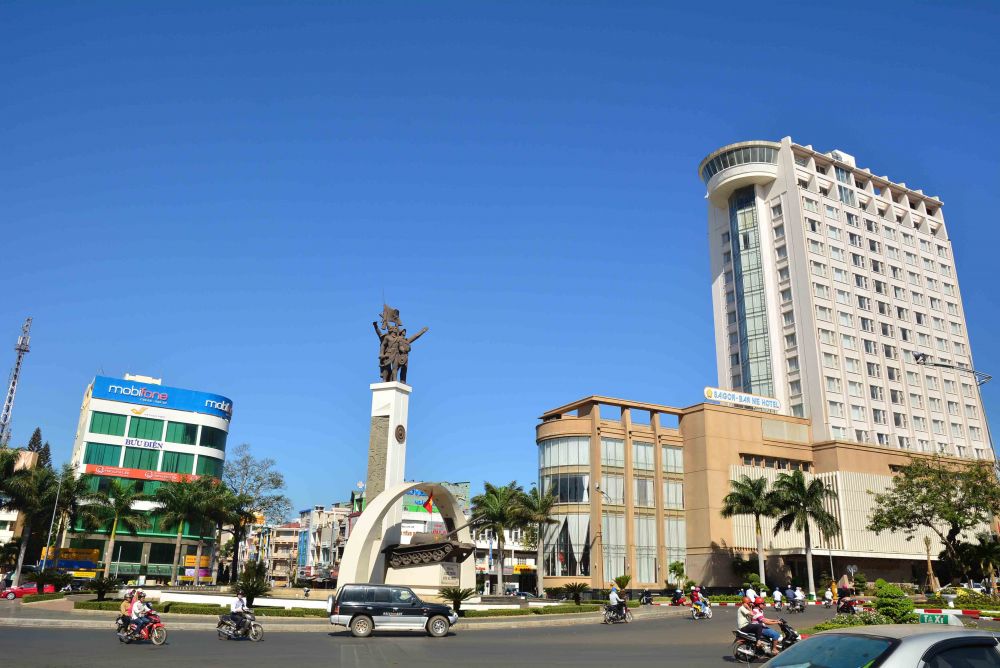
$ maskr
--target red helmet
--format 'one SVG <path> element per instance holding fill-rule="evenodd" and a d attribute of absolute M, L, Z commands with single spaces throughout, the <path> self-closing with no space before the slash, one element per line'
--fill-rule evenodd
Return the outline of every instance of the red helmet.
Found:
<path fill-rule="evenodd" d="M 764 599 L 760 597 L 757 597 L 754 601 L 755 604 L 758 605 L 763 605 L 764 603 Z"/>

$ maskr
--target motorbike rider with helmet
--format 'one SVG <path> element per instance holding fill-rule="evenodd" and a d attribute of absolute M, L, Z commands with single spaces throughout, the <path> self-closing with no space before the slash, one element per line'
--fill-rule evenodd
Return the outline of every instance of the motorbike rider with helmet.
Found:
<path fill-rule="evenodd" d="M 691 597 L 692 605 L 698 607 L 702 614 L 706 614 L 708 605 L 704 596 L 701 592 L 701 589 L 698 585 L 692 588 Z"/>
<path fill-rule="evenodd" d="M 247 623 L 246 611 L 248 610 L 242 590 L 237 590 L 236 594 L 236 598 L 231 605 L 231 610 L 230 619 L 233 623 L 237 634 L 242 633 Z"/>
<path fill-rule="evenodd" d="M 609 604 L 613 607 L 615 615 L 620 618 L 624 617 L 624 603 L 619 594 L 619 589 L 617 583 L 613 583 L 609 596 Z"/>
<path fill-rule="evenodd" d="M 146 595 L 144 591 L 139 590 L 135 596 L 131 611 L 132 623 L 136 626 L 129 634 L 138 636 L 146 625 L 152 621 L 147 615 L 152 609 L 145 601 Z"/>
<path fill-rule="evenodd" d="M 760 625 L 760 636 L 769 639 L 771 643 L 770 654 L 773 656 L 778 653 L 778 643 L 781 637 L 779 633 L 768 626 L 779 624 L 778 620 L 769 619 L 764 616 L 765 603 L 763 598 L 759 597 L 755 599 L 751 614 L 752 623 Z"/>

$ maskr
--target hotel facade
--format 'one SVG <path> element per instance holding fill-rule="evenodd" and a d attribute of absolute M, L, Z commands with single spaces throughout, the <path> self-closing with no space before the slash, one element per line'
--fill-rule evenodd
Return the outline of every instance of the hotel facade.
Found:
<path fill-rule="evenodd" d="M 841 151 L 820 152 L 784 137 L 780 142 L 756 141 L 727 145 L 709 154 L 698 168 L 707 189 L 709 242 L 719 387 L 778 399 L 789 414 L 809 419 L 814 440 L 839 439 L 910 452 L 937 452 L 962 458 L 993 459 L 994 455 L 977 382 L 953 251 L 939 198 L 856 166 L 854 157 Z"/>
<path fill-rule="evenodd" d="M 126 374 L 123 379 L 99 376 L 85 390 L 71 461 L 79 474 L 91 474 L 92 491 L 106 490 L 111 479 L 120 479 L 144 495 L 153 495 L 159 486 L 205 476 L 221 479 L 233 402 L 224 396 L 162 385 L 160 379 Z M 68 535 L 66 547 L 92 552 L 101 562 L 112 561 L 112 573 L 131 578 L 143 578 L 148 582 L 169 580 L 175 549 L 176 529 L 162 526 L 153 501 L 138 501 L 135 507 L 147 514 L 150 525 L 133 536 L 123 531 L 117 532 L 114 554 L 104 554 L 109 531 L 107 527 L 90 533 L 79 522 Z M 182 546 L 182 580 L 193 581 L 195 576 L 194 556 L 198 539 L 197 530 L 185 523 Z M 212 553 L 214 532 L 207 525 L 200 577 L 210 579 L 208 555 Z"/>
<path fill-rule="evenodd" d="M 722 518 L 721 509 L 731 481 L 745 475 L 775 480 L 780 473 L 802 470 L 807 478 L 819 477 L 838 494 L 826 507 L 840 522 L 842 534 L 826 541 L 813 529 L 815 575 L 832 572 L 839 579 L 851 564 L 872 579 L 879 576 L 895 582 L 920 581 L 926 570 L 925 534 L 932 539 L 931 558 L 935 561 L 943 546 L 931 532 L 920 532 L 909 542 L 903 534 L 875 534 L 866 529 L 876 493 L 889 489 L 893 467 L 907 464 L 911 453 L 867 443 L 811 439 L 808 419 L 716 404 L 703 404 L 682 408 L 596 396 L 591 396 L 545 412 L 536 428 L 541 489 L 556 495 L 552 524 L 545 534 L 543 565 L 547 587 L 582 580 L 595 589 L 607 588 L 618 575 L 631 575 L 630 587 L 662 589 L 669 578 L 669 564 L 683 561 L 688 578 L 709 587 L 736 587 L 743 581 L 733 568 L 733 559 L 750 558 L 757 548 L 752 517 Z M 806 583 L 803 535 L 797 531 L 772 535 L 773 520 L 763 518 L 768 584 Z"/>

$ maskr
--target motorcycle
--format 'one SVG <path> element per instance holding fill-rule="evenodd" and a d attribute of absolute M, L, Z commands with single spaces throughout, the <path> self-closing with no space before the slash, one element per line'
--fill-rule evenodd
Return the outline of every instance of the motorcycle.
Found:
<path fill-rule="evenodd" d="M 805 601 L 800 599 L 791 600 L 787 605 L 786 611 L 789 613 L 803 613 L 805 610 Z"/>
<path fill-rule="evenodd" d="M 859 604 L 859 602 L 850 598 L 840 599 L 836 610 L 837 614 L 847 614 L 852 615 L 858 612 L 856 608 Z"/>
<path fill-rule="evenodd" d="M 703 612 L 697 604 L 692 604 L 691 610 L 692 620 L 711 619 L 713 615 L 711 603 L 707 599 L 703 599 L 706 605 Z"/>
<path fill-rule="evenodd" d="M 733 633 L 736 638 L 732 649 L 734 658 L 739 662 L 749 664 L 757 659 L 767 661 L 771 656 L 766 650 L 770 645 L 770 641 L 766 639 L 759 640 L 755 634 L 744 632 L 740 630 L 734 630 Z M 778 649 L 779 653 L 799 641 L 802 637 L 783 619 L 779 619 L 779 626 L 782 632 L 782 636 L 778 642 Z"/>
<path fill-rule="evenodd" d="M 773 609 L 777 612 L 781 612 L 783 609 L 783 604 L 781 600 L 776 600 L 773 604 Z"/>
<path fill-rule="evenodd" d="M 256 617 L 252 610 L 248 608 L 244 610 L 245 622 L 239 629 L 229 615 L 219 615 L 219 621 L 217 627 L 218 639 L 238 639 L 246 637 L 255 642 L 260 641 L 263 636 L 263 629 L 261 624 L 256 622 Z"/>
<path fill-rule="evenodd" d="M 122 615 L 116 619 L 116 633 L 120 642 L 128 644 L 135 640 L 148 640 L 157 646 L 163 645 L 167 637 L 167 632 L 159 616 L 154 610 L 150 610 L 146 615 L 150 620 L 136 636 L 134 632 L 134 621 Z"/>
<path fill-rule="evenodd" d="M 639 596 L 639 601 L 640 605 L 653 605 L 653 596 L 650 590 L 644 588 Z"/>
<path fill-rule="evenodd" d="M 824 603 L 823 604 L 825 609 L 829 609 L 831 608 L 833 603 L 832 599 L 824 599 Z"/>
<path fill-rule="evenodd" d="M 623 612 L 619 613 L 615 608 L 615 606 L 609 605 L 604 605 L 604 616 L 603 623 L 607 624 L 622 623 L 628 623 L 633 621 L 633 616 L 626 603 L 623 608 Z"/>

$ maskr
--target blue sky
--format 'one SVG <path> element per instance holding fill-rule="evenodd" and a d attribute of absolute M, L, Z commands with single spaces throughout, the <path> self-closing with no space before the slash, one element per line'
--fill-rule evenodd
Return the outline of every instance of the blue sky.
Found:
<path fill-rule="evenodd" d="M 537 474 L 533 427 L 542 411 L 593 393 L 682 406 L 694 403 L 715 379 L 703 186 L 695 172 L 701 157 L 727 142 L 789 136 L 822 150 L 843 149 L 875 172 L 941 197 L 955 252 L 977 367 L 1000 375 L 995 267 L 1000 105 L 996 3 L 881 3 L 876 13 L 855 4 L 689 4 L 680 10 L 663 3 L 11 3 L 2 6 L 0 125 L 0 277 L 0 369 L 6 374 L 21 321 L 32 314 L 36 324 L 14 412 L 14 443 L 21 444 L 40 425 L 59 462 L 69 458 L 83 389 L 98 372 L 161 375 L 166 384 L 226 394 L 235 402 L 230 443 L 249 442 L 257 454 L 277 458 L 296 507 L 344 499 L 365 470 L 371 381 L 377 380 L 374 320 L 385 296 L 411 329 L 431 327 L 413 348 L 408 478 L 531 482 Z M 983 393 L 997 429 L 1000 382 Z"/>

